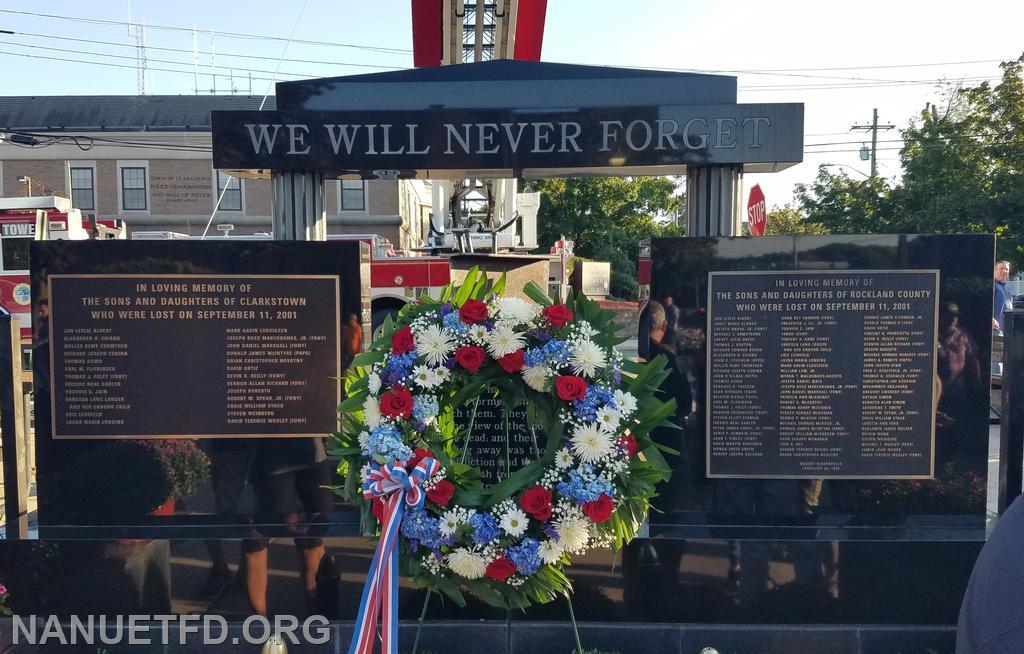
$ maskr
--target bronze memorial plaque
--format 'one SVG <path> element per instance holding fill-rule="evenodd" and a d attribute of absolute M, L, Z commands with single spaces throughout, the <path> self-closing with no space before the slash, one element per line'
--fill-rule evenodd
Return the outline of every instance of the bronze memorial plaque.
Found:
<path fill-rule="evenodd" d="M 709 477 L 796 478 L 907 478 L 931 478 L 934 474 L 938 270 L 905 271 L 711 272 L 708 287 L 708 426 L 707 471 Z"/>
<path fill-rule="evenodd" d="M 48 289 L 50 307 L 51 405 L 54 439 L 301 436 L 322 436 L 336 429 L 336 408 L 340 401 L 340 304 L 338 276 L 323 275 L 50 274 Z"/>

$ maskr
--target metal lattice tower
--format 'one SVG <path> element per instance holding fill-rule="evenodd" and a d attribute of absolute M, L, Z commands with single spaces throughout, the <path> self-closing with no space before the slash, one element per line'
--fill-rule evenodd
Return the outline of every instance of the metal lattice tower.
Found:
<path fill-rule="evenodd" d="M 148 64 L 147 60 L 145 40 L 145 23 L 139 24 L 132 22 L 131 9 L 131 4 L 129 1 L 129 8 L 128 31 L 129 36 L 134 37 L 136 42 L 137 95 L 146 95 L 146 72 Z"/>

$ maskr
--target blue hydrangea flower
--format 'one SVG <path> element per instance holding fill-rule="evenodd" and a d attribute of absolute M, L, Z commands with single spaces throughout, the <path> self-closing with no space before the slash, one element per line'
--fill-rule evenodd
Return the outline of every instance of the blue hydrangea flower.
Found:
<path fill-rule="evenodd" d="M 454 308 L 451 303 L 446 302 L 441 306 L 440 311 L 441 317 L 445 317 L 453 312 Z"/>
<path fill-rule="evenodd" d="M 496 539 L 500 535 L 498 523 L 490 513 L 477 513 L 470 520 L 470 524 L 473 528 L 472 539 L 476 544 L 486 544 Z"/>
<path fill-rule="evenodd" d="M 396 427 L 389 425 L 382 425 L 371 431 L 367 443 L 367 448 L 362 451 L 364 455 L 375 458 L 380 457 L 387 461 L 405 461 L 413 456 L 412 449 L 402 441 L 401 435 Z"/>
<path fill-rule="evenodd" d="M 526 576 L 534 574 L 540 566 L 541 562 L 539 551 L 539 541 L 531 537 L 525 537 L 520 545 L 506 549 L 506 555 L 513 563 L 520 574 Z"/>
<path fill-rule="evenodd" d="M 402 520 L 401 531 L 406 538 L 417 541 L 427 547 L 433 549 L 441 546 L 442 540 L 440 533 L 440 519 L 431 516 L 421 507 L 406 512 Z"/>
<path fill-rule="evenodd" d="M 524 362 L 527 367 L 534 367 L 546 363 L 547 357 L 546 353 L 540 348 L 530 348 L 525 351 L 524 356 Z"/>
<path fill-rule="evenodd" d="M 443 316 L 442 321 L 443 325 L 456 335 L 459 336 L 467 334 L 469 330 L 469 326 L 462 321 L 458 313 L 454 312 L 451 312 Z"/>
<path fill-rule="evenodd" d="M 424 395 L 414 397 L 414 404 L 412 414 L 416 420 L 424 423 L 428 422 L 438 414 L 439 410 L 439 406 L 437 398 L 431 395 Z"/>
<path fill-rule="evenodd" d="M 565 342 L 557 339 L 551 339 L 542 347 L 549 361 L 559 366 L 567 364 L 570 357 L 570 353 L 568 347 Z"/>
<path fill-rule="evenodd" d="M 595 501 L 602 494 L 613 495 L 613 488 L 611 483 L 597 475 L 591 465 L 583 464 L 580 468 L 569 471 L 569 481 L 560 482 L 557 486 L 559 494 L 573 499 L 579 504 Z"/>
<path fill-rule="evenodd" d="M 413 351 L 402 355 L 391 355 L 381 374 L 382 380 L 388 385 L 392 386 L 401 383 L 411 374 L 414 364 L 417 352 Z"/>

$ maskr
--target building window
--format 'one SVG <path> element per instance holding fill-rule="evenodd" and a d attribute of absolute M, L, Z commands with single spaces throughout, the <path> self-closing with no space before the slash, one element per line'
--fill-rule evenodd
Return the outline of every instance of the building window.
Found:
<path fill-rule="evenodd" d="M 366 198 L 365 181 L 361 180 L 341 180 L 341 211 L 366 211 Z"/>
<path fill-rule="evenodd" d="M 146 171 L 145 167 L 121 167 L 122 205 L 122 210 L 147 210 Z"/>
<path fill-rule="evenodd" d="M 29 270 L 29 244 L 32 239 L 28 238 L 2 238 L 2 245 L 3 269 L 6 272 L 18 270 Z"/>
<path fill-rule="evenodd" d="M 72 201 L 73 207 L 83 210 L 95 210 L 94 170 L 90 167 L 72 167 L 70 170 L 70 176 Z"/>
<path fill-rule="evenodd" d="M 220 171 L 216 171 L 217 177 L 217 197 L 221 199 L 217 210 L 226 211 L 242 211 L 242 199 L 241 184 L 240 180 Z"/>

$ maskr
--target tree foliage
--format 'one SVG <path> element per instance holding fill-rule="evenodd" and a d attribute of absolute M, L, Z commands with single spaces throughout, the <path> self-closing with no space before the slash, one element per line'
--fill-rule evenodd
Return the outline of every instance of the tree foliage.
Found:
<path fill-rule="evenodd" d="M 821 224 L 810 222 L 802 215 L 798 209 L 788 204 L 781 207 L 775 206 L 767 214 L 764 234 L 767 236 L 801 234 L 822 234 L 827 233 L 825 229 Z"/>
<path fill-rule="evenodd" d="M 546 248 L 563 236 L 574 241 L 576 255 L 584 258 L 612 262 L 612 294 L 619 297 L 636 298 L 636 272 L 639 240 L 652 237 L 682 235 L 682 229 L 675 220 L 682 199 L 677 194 L 676 180 L 664 177 L 559 178 L 531 181 L 530 185 L 543 194 L 538 215 L 538 241 Z"/>
<path fill-rule="evenodd" d="M 1002 80 L 994 85 L 987 82 L 975 87 L 955 89 L 947 93 L 943 106 L 928 105 L 902 133 L 904 145 L 900 152 L 902 179 L 891 185 L 878 177 L 857 181 L 842 173 L 835 174 L 823 169 L 812 183 L 797 185 L 795 190 L 799 208 L 807 222 L 818 224 L 833 233 L 997 233 L 1000 255 L 1024 262 L 1024 57 L 1002 64 Z"/>

